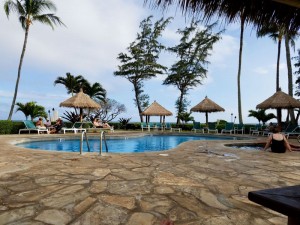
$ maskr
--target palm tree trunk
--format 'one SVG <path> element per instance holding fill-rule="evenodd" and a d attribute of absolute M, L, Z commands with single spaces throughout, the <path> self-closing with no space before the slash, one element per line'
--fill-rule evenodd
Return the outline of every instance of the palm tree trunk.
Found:
<path fill-rule="evenodd" d="M 290 42 L 289 37 L 288 35 L 285 35 L 285 39 L 286 57 L 287 62 L 288 78 L 288 94 L 293 97 L 293 77 L 291 61 L 290 49 L 289 42 Z M 292 124 L 296 124 L 295 116 L 294 111 L 295 110 L 291 109 L 290 108 L 289 113 L 291 121 Z"/>
<path fill-rule="evenodd" d="M 16 101 L 18 90 L 19 82 L 21 74 L 22 65 L 26 49 L 28 36 L 29 28 L 29 26 L 27 26 L 25 30 L 25 36 L 24 40 L 23 47 L 20 59 L 18 70 L 17 80 L 16 82 L 14 96 L 13 98 L 11 107 L 10 112 L 8 118 L 8 120 L 11 120 L 14 109 L 14 108 Z"/>
<path fill-rule="evenodd" d="M 279 81 L 279 71 L 280 61 L 281 45 L 281 41 L 282 41 L 279 37 L 278 42 L 278 51 L 277 60 L 276 75 L 276 91 L 279 91 L 280 90 Z"/>
<path fill-rule="evenodd" d="M 240 80 L 241 74 L 242 56 L 243 42 L 244 24 L 244 18 L 245 17 L 241 16 L 241 25 L 240 42 L 239 56 L 238 73 L 237 79 L 238 93 L 238 109 L 239 123 L 243 123 L 242 112 L 241 97 L 241 93 Z"/>

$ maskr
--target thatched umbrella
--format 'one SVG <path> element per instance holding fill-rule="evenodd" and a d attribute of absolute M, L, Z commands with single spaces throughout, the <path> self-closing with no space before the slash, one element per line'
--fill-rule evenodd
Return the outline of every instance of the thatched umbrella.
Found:
<path fill-rule="evenodd" d="M 146 122 L 150 122 L 150 116 L 160 116 L 160 123 L 165 123 L 165 116 L 170 116 L 174 115 L 170 111 L 166 109 L 158 103 L 155 100 L 151 105 L 146 108 L 141 114 L 145 116 L 146 116 Z"/>
<path fill-rule="evenodd" d="M 197 112 L 204 112 L 206 117 L 206 126 L 208 126 L 208 113 L 214 112 L 225 111 L 225 109 L 220 106 L 216 103 L 211 100 L 206 96 L 204 100 L 203 100 L 199 103 L 196 106 L 192 107 L 190 111 Z"/>
<path fill-rule="evenodd" d="M 277 114 L 278 126 L 281 127 L 281 109 L 287 109 L 300 108 L 300 102 L 294 98 L 287 94 L 281 91 L 277 91 L 277 92 L 267 99 L 261 103 L 256 106 L 257 109 L 277 109 Z"/>
<path fill-rule="evenodd" d="M 66 107 L 79 108 L 80 110 L 80 121 L 82 121 L 82 116 L 84 107 L 85 108 L 90 108 L 88 109 L 94 108 L 92 109 L 97 109 L 101 108 L 101 106 L 87 95 L 83 93 L 83 91 L 84 90 L 80 89 L 80 92 L 76 94 L 76 95 L 60 103 L 59 107 Z"/>
<path fill-rule="evenodd" d="M 180 0 L 176 1 L 168 0 L 144 0 L 145 2 L 149 2 L 158 7 L 167 8 L 168 6 L 175 5 L 179 6 L 183 13 L 193 15 L 200 15 L 207 19 L 208 21 L 216 15 L 219 17 L 224 16 L 230 22 L 235 22 L 242 14 L 246 22 L 254 23 L 257 27 L 261 27 L 265 24 L 281 24 L 283 25 L 288 24 L 290 30 L 298 31 L 300 24 L 300 4 L 299 0 L 250 0 L 201 0 Z"/>

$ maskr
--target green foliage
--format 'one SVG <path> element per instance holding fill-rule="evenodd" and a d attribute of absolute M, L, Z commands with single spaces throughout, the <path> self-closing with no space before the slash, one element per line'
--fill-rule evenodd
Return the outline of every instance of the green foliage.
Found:
<path fill-rule="evenodd" d="M 10 120 L 0 120 L 0 133 L 1 135 L 6 134 L 18 134 L 20 128 L 21 129 L 25 127 L 25 126 L 23 122 L 14 122 Z"/>
<path fill-rule="evenodd" d="M 178 116 L 179 120 L 183 121 L 183 123 L 188 123 L 186 122 L 192 121 L 195 119 L 193 118 L 195 117 L 191 116 L 192 112 L 182 112 L 184 113 L 179 113 Z"/>
<path fill-rule="evenodd" d="M 32 121 L 35 117 L 40 117 L 47 118 L 47 114 L 44 107 L 36 104 L 37 103 L 33 101 L 23 104 L 18 102 L 17 104 L 16 102 L 16 106 L 19 106 L 16 108 L 16 112 L 18 111 L 23 112 L 26 118 L 27 120 L 29 115 L 30 116 Z"/>
<path fill-rule="evenodd" d="M 213 47 L 213 44 L 217 42 L 220 38 L 220 32 L 215 34 L 212 33 L 212 29 L 216 24 L 208 25 L 204 30 L 198 30 L 198 25 L 199 21 L 195 21 L 193 20 L 188 28 L 187 26 L 182 30 L 179 29 L 178 32 L 181 36 L 180 43 L 173 47 L 167 49 L 176 55 L 178 59 L 171 67 L 168 72 L 168 75 L 162 84 L 167 85 L 173 85 L 177 87 L 180 92 L 180 95 L 176 103 L 176 106 L 178 115 L 185 111 L 185 97 L 190 89 L 202 84 L 202 80 L 207 77 L 206 76 L 207 71 L 206 67 L 209 63 L 206 58 L 210 55 L 210 51 Z M 179 122 L 177 119 L 177 123 Z"/>
<path fill-rule="evenodd" d="M 120 128 L 122 129 L 126 129 L 127 124 L 128 124 L 131 119 L 132 118 L 119 118 Z"/>
<path fill-rule="evenodd" d="M 296 69 L 297 70 L 293 73 L 297 76 L 297 78 L 295 82 L 297 84 L 296 88 L 295 95 L 299 97 L 300 95 L 300 49 L 298 49 L 298 56 L 297 56 L 292 59 L 296 60 L 295 64 L 294 65 Z"/>
<path fill-rule="evenodd" d="M 120 76 L 126 78 L 129 82 L 133 84 L 133 89 L 135 93 L 135 97 L 134 101 L 138 109 L 140 115 L 144 107 L 148 105 L 149 96 L 143 93 L 143 82 L 152 78 L 156 77 L 157 74 L 163 74 L 167 68 L 157 62 L 159 58 L 160 52 L 165 48 L 158 40 L 162 33 L 162 32 L 170 22 L 171 18 L 164 20 L 163 18 L 153 24 L 151 20 L 153 16 L 149 16 L 140 23 L 140 27 L 141 31 L 137 35 L 137 37 L 135 41 L 131 43 L 127 49 L 129 53 L 120 53 L 117 58 L 121 64 L 118 68 L 118 70 L 114 72 L 114 76 Z M 142 122 L 142 115 L 141 120 Z"/>
<path fill-rule="evenodd" d="M 263 123 L 263 125 L 268 121 L 274 118 L 276 118 L 276 116 L 272 113 L 266 114 L 266 110 L 265 109 L 261 109 L 257 111 L 253 110 L 249 110 L 249 114 L 248 117 L 255 117 L 258 121 Z"/>
<path fill-rule="evenodd" d="M 62 114 L 65 116 L 62 116 L 62 118 L 72 123 L 79 122 L 80 120 L 80 116 L 76 111 L 74 112 L 70 112 L 66 111 Z M 82 115 L 83 119 L 87 116 L 84 114 Z"/>

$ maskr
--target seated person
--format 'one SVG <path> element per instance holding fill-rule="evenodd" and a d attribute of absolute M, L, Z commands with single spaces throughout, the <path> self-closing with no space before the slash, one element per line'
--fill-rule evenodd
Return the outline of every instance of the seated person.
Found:
<path fill-rule="evenodd" d="M 46 129 L 46 126 L 44 125 L 42 117 L 39 117 L 39 119 L 36 123 L 36 127 L 39 129 Z"/>
<path fill-rule="evenodd" d="M 51 127 L 51 123 L 49 119 L 50 118 L 47 118 L 45 123 L 43 124 L 47 127 L 45 128 Z"/>
<path fill-rule="evenodd" d="M 274 132 L 273 131 L 275 127 L 271 121 L 268 126 L 263 130 L 265 131 L 270 132 Z"/>
<path fill-rule="evenodd" d="M 103 123 L 103 128 L 111 128 L 109 124 L 105 121 L 103 121 L 102 125 Z"/>
<path fill-rule="evenodd" d="M 292 149 L 289 143 L 284 135 L 280 133 L 280 129 L 277 127 L 273 129 L 273 134 L 269 136 L 266 144 L 263 150 L 266 151 L 271 145 L 271 151 L 275 153 L 285 153 L 286 151 L 287 150 L 291 152 L 292 150 Z"/>
<path fill-rule="evenodd" d="M 52 127 L 51 125 L 51 129 L 50 133 L 52 134 L 57 133 L 61 130 L 63 126 L 63 122 L 61 117 L 59 117 L 56 122 Z"/>
<path fill-rule="evenodd" d="M 93 122 L 94 127 L 99 128 L 103 128 L 103 125 L 100 119 L 96 118 L 95 118 Z"/>

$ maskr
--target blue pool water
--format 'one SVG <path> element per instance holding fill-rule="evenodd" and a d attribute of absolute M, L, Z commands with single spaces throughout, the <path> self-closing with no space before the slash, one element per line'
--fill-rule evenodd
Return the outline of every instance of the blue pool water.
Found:
<path fill-rule="evenodd" d="M 171 149 L 182 143 L 187 141 L 198 140 L 238 140 L 238 138 L 234 137 L 208 136 L 194 136 L 164 135 L 158 136 L 147 136 L 132 138 L 107 139 L 108 152 L 113 153 L 135 153 L 142 152 L 161 151 Z M 56 140 L 24 142 L 16 145 L 26 148 L 35 149 L 39 149 L 52 151 L 75 152 L 80 152 L 80 140 L 74 139 L 66 139 L 60 138 Z M 99 152 L 100 146 L 100 142 L 99 138 L 95 139 L 89 139 L 90 151 L 93 152 Z M 86 142 L 84 140 L 83 147 L 83 151 L 87 152 L 88 150 Z M 105 145 L 103 142 L 103 152 L 105 152 Z"/>

